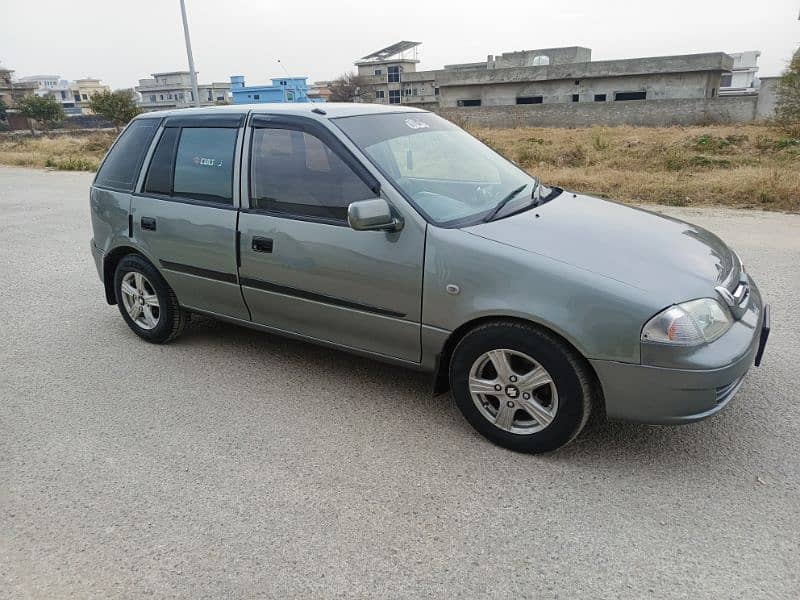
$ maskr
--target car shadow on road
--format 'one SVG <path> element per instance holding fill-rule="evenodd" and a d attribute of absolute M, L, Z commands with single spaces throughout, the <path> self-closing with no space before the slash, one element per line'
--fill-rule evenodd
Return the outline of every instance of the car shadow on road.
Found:
<path fill-rule="evenodd" d="M 251 359 L 282 362 L 289 372 L 305 370 L 325 372 L 325 376 L 374 390 L 374 393 L 358 397 L 403 399 L 403 407 L 398 412 L 408 414 L 409 419 L 418 418 L 414 411 L 425 411 L 426 421 L 444 429 L 450 429 L 462 444 L 474 445 L 476 453 L 488 442 L 473 430 L 460 415 L 449 394 L 432 396 L 431 375 L 306 342 L 246 328 L 209 318 L 195 315 L 186 331 L 176 344 L 197 345 L 214 348 L 221 352 L 246 353 Z M 707 421 L 690 425 L 666 427 L 607 421 L 604 416 L 595 414 L 579 437 L 566 447 L 556 452 L 530 458 L 555 463 L 563 462 L 617 469 L 644 468 L 662 471 L 685 468 L 686 462 L 691 461 L 698 473 L 720 468 L 720 461 L 736 462 L 735 451 L 727 442 L 737 429 L 736 417 L 723 414 Z"/>

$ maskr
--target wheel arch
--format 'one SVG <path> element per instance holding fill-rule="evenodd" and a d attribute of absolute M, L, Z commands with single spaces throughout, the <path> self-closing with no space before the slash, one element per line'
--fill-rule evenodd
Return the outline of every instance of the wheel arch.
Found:
<path fill-rule="evenodd" d="M 499 315 L 486 315 L 469 320 L 452 331 L 446 340 L 437 358 L 434 372 L 433 391 L 435 395 L 447 392 L 450 388 L 449 369 L 454 350 L 460 341 L 471 331 L 479 326 L 494 322 L 501 323 L 520 323 L 544 331 L 553 336 L 574 352 L 581 361 L 592 378 L 600 395 L 602 396 L 602 386 L 600 380 L 591 364 L 582 351 L 571 341 L 561 333 L 548 326 L 530 319 L 516 316 Z M 604 405 L 604 398 L 601 403 Z"/>
<path fill-rule="evenodd" d="M 114 248 L 104 256 L 103 265 L 103 278 L 106 300 L 109 305 L 117 305 L 116 294 L 114 287 L 114 275 L 118 264 L 125 256 L 132 255 L 139 255 L 153 265 L 153 261 L 138 249 L 132 246 L 122 245 Z"/>

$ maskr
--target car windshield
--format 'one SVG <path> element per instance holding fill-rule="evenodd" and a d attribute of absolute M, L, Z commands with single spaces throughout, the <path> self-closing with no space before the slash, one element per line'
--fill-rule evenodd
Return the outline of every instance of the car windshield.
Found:
<path fill-rule="evenodd" d="M 338 118 L 333 121 L 405 194 L 429 220 L 439 225 L 449 226 L 473 224 L 493 215 L 500 203 L 512 196 L 514 203 L 529 201 L 534 178 L 449 121 L 430 113 L 403 112 Z M 529 187 L 527 192 L 511 193 L 524 187 Z"/>

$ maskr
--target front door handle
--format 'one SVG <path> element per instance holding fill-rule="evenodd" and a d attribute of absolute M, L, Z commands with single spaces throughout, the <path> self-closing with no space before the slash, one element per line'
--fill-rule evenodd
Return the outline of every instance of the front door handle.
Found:
<path fill-rule="evenodd" d="M 273 240 L 269 238 L 259 237 L 253 237 L 252 240 L 251 247 L 254 251 L 258 252 L 262 252 L 271 253 L 273 250 Z"/>
<path fill-rule="evenodd" d="M 141 229 L 145 230 L 156 231 L 156 219 L 149 217 L 142 217 L 140 222 L 141 226 Z"/>

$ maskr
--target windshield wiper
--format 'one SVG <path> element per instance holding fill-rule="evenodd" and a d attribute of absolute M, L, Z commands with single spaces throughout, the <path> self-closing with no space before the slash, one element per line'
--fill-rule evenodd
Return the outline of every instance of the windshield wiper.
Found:
<path fill-rule="evenodd" d="M 528 184 L 525 184 L 513 190 L 506 195 L 495 207 L 483 220 L 483 222 L 488 222 L 492 220 L 503 208 L 523 190 L 528 187 Z"/>

